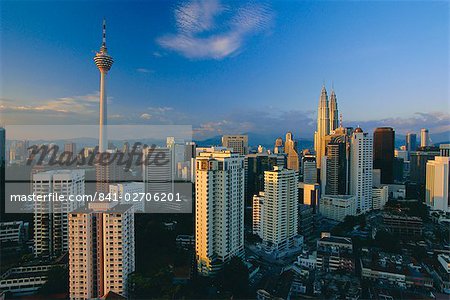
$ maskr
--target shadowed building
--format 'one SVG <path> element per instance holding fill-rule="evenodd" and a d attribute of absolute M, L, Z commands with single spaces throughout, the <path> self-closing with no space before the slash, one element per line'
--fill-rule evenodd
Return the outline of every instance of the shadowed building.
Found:
<path fill-rule="evenodd" d="M 373 139 L 374 154 L 373 161 L 373 169 L 381 169 L 381 184 L 388 184 L 393 183 L 394 175 L 394 160 L 395 138 L 395 131 L 390 127 L 381 127 L 375 129 Z"/>

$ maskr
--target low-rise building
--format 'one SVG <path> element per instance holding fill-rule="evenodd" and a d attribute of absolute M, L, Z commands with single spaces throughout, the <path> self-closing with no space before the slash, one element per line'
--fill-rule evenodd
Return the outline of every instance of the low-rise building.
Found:
<path fill-rule="evenodd" d="M 319 208 L 319 212 L 326 218 L 327 218 L 342 222 L 347 215 L 356 215 L 356 200 L 355 196 L 351 195 L 324 195 L 320 200 Z"/>
<path fill-rule="evenodd" d="M 28 240 L 28 232 L 29 224 L 28 222 L 18 221 L 11 221 L 9 222 L 0 222 L 0 241 L 1 243 L 6 242 L 13 242 L 20 243 L 25 241 Z"/>
<path fill-rule="evenodd" d="M 392 233 L 397 235 L 402 238 L 415 237 L 419 237 L 422 235 L 423 223 L 421 218 L 402 215 L 390 214 L 383 214 L 383 224 L 386 229 Z"/>
<path fill-rule="evenodd" d="M 317 241 L 317 264 L 316 262 L 317 269 L 328 271 L 345 270 L 350 271 L 354 271 L 354 265 L 353 244 L 351 238 L 346 237 L 332 236 L 327 233 L 322 233 L 321 239 Z"/>

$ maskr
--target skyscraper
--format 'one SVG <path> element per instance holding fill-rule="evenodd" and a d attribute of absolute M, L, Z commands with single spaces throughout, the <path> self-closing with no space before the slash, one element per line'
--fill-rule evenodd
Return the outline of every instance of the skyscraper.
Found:
<path fill-rule="evenodd" d="M 264 172 L 265 183 L 264 186 L 264 203 L 262 207 L 262 238 L 264 246 L 267 250 L 279 252 L 286 250 L 294 246 L 295 238 L 298 233 L 298 184 L 297 171 L 282 168 L 276 166 L 273 171 L 268 171 Z"/>
<path fill-rule="evenodd" d="M 390 127 L 380 127 L 375 129 L 373 137 L 373 155 L 373 169 L 381 169 L 381 184 L 389 184 L 393 183 L 394 175 L 394 160 L 395 138 L 395 131 Z"/>
<path fill-rule="evenodd" d="M 68 221 L 69 227 L 69 287 L 70 299 L 89 299 L 102 297 L 111 291 L 123 296 L 128 297 L 128 282 L 129 276 L 135 269 L 135 250 L 134 217 L 132 204 L 117 204 L 117 202 L 90 202 L 87 207 L 80 208 L 70 213 Z"/>
<path fill-rule="evenodd" d="M 406 151 L 408 151 L 408 158 L 409 160 L 409 155 L 412 151 L 416 151 L 417 147 L 417 135 L 414 133 L 407 133 L 406 138 Z"/>
<path fill-rule="evenodd" d="M 47 197 L 47 201 L 35 201 L 34 226 L 34 256 L 49 259 L 59 256 L 68 251 L 68 237 L 67 218 L 69 212 L 77 208 L 80 202 L 78 201 L 68 201 L 69 195 L 83 195 L 85 191 L 85 174 L 84 170 L 51 170 L 33 174 L 32 179 L 32 188 L 33 194 Z M 65 197 L 66 201 L 51 201 L 48 197 L 49 194 L 58 194 Z"/>
<path fill-rule="evenodd" d="M 283 141 L 281 137 L 278 137 L 275 142 L 274 151 L 275 154 L 282 153 L 284 153 L 284 150 Z"/>
<path fill-rule="evenodd" d="M 222 138 L 222 146 L 233 150 L 233 152 L 238 153 L 241 155 L 245 155 L 248 154 L 248 136 L 246 135 L 224 135 Z"/>
<path fill-rule="evenodd" d="M 450 157 L 442 156 L 436 156 L 434 160 L 428 161 L 426 165 L 426 180 L 425 203 L 433 210 L 439 210 L 445 212 L 450 212 L 449 192 L 450 186 Z"/>
<path fill-rule="evenodd" d="M 373 159 L 373 142 L 372 138 L 368 133 L 364 133 L 360 127 L 356 128 L 351 137 L 350 162 L 350 194 L 356 196 L 357 206 L 357 214 L 364 213 L 370 210 L 372 206 L 372 181 Z"/>
<path fill-rule="evenodd" d="M 306 184 L 313 184 L 318 183 L 317 172 L 317 168 L 316 159 L 315 155 L 310 155 L 308 154 L 303 156 L 302 160 L 303 174 L 303 182 Z"/>
<path fill-rule="evenodd" d="M 429 134 L 429 130 L 424 128 L 421 129 L 420 137 L 421 139 L 420 138 L 421 147 L 425 147 L 430 146 Z"/>
<path fill-rule="evenodd" d="M 324 151 L 322 143 L 324 137 L 330 133 L 330 127 L 329 106 L 327 92 L 325 86 L 323 86 L 321 92 L 319 100 L 318 112 L 317 123 L 317 130 L 314 137 L 314 148 L 316 152 L 316 156 L 317 166 L 319 169 L 321 166 L 321 162 L 323 154 L 324 156 Z"/>
<path fill-rule="evenodd" d="M 196 178 L 195 183 L 196 187 L 195 220 L 195 243 L 197 267 L 199 273 L 206 276 L 213 275 L 222 268 L 224 263 L 228 262 L 233 256 L 242 256 L 244 252 L 244 158 L 240 155 L 227 150 L 216 150 L 212 152 L 201 152 L 196 159 Z"/>
<path fill-rule="evenodd" d="M 289 131 L 286 135 L 285 148 L 284 147 L 285 152 L 287 155 L 287 168 L 293 170 L 298 171 L 299 169 L 299 156 L 297 148 L 297 142 L 293 140 L 293 134 Z"/>
<path fill-rule="evenodd" d="M 337 100 L 336 95 L 333 89 L 332 89 L 330 97 L 329 106 L 330 130 L 331 133 L 333 131 L 339 127 L 339 120 L 338 113 Z"/>
<path fill-rule="evenodd" d="M 333 139 L 328 144 L 326 150 L 326 178 L 325 191 L 324 191 L 326 195 L 346 195 L 348 192 L 347 186 L 348 186 L 348 169 L 347 145 L 346 141 L 345 136 L 340 137 L 342 138 L 337 137 Z"/>

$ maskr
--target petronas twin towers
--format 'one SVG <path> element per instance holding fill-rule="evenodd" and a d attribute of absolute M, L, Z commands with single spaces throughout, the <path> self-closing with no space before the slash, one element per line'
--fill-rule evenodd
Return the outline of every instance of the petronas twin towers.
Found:
<path fill-rule="evenodd" d="M 339 123 L 337 103 L 336 95 L 333 89 L 331 92 L 330 98 L 329 100 L 325 86 L 323 85 L 319 101 L 318 111 L 317 126 L 317 130 L 314 136 L 314 145 L 316 156 L 317 167 L 320 168 L 322 158 L 325 154 L 324 137 L 328 135 L 333 131 L 339 127 Z"/>

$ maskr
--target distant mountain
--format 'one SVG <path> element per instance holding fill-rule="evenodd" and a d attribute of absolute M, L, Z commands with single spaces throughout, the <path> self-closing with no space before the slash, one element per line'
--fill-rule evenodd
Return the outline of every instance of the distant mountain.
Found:
<path fill-rule="evenodd" d="M 267 149 L 273 149 L 276 139 L 280 136 L 270 135 L 271 134 L 266 135 L 255 133 L 246 133 L 249 138 L 249 146 L 254 149 L 256 149 L 258 145 L 261 145 Z M 195 140 L 195 143 L 199 146 L 203 147 L 212 146 L 217 146 L 222 144 L 221 140 L 222 136 L 218 135 L 204 140 Z M 313 141 L 304 139 L 297 139 L 298 145 L 298 149 L 309 149 L 313 148 Z M 285 136 L 281 136 L 284 140 Z"/>

